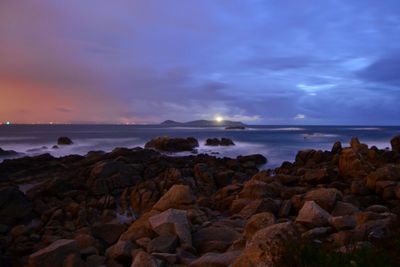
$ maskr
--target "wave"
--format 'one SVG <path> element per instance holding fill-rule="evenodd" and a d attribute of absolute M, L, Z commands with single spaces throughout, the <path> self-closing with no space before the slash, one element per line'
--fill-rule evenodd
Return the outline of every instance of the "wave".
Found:
<path fill-rule="evenodd" d="M 378 131 L 383 129 L 376 127 L 357 127 L 355 128 L 348 128 L 349 130 L 353 130 L 368 131 Z"/>

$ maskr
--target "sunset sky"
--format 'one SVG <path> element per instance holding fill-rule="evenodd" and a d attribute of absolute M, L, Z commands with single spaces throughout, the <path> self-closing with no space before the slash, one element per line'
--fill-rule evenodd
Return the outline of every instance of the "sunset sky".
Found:
<path fill-rule="evenodd" d="M 226 119 L 239 120 L 252 124 L 400 124 L 400 0 L 326 0 L 264 0 L 120 0 L 116 1 L 102 0 L 0 0 L 0 120 L 24 123 L 48 122 L 79 123 L 150 123 L 171 119 L 182 121 L 197 119 L 212 119 L 220 116 Z"/>

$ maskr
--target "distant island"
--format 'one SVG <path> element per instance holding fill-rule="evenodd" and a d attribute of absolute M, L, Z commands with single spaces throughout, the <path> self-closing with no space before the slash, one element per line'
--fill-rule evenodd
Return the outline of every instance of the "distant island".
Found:
<path fill-rule="evenodd" d="M 238 121 L 233 121 L 225 120 L 221 121 L 207 120 L 198 120 L 187 122 L 178 122 L 171 120 L 167 120 L 163 122 L 159 125 L 166 126 L 170 126 L 197 127 L 243 127 L 247 126 L 243 123 Z"/>

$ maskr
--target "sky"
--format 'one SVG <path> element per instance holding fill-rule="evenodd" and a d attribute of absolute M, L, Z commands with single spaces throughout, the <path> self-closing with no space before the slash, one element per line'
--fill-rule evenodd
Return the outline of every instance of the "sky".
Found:
<path fill-rule="evenodd" d="M 245 0 L 115 0 L 0 0 L 0 120 L 21 123 L 154 123 L 169 119 L 184 121 L 221 117 L 256 124 L 400 125 L 400 0 Z"/>

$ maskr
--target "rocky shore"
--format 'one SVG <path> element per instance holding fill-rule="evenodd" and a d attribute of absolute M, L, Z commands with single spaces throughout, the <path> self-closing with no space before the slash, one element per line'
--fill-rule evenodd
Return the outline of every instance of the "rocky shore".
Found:
<path fill-rule="evenodd" d="M 391 139 L 392 149 L 381 150 L 361 143 L 354 137 L 346 148 L 339 142 L 334 144 L 331 151 L 307 150 L 298 152 L 294 162 L 285 162 L 274 170 L 258 170 L 268 160 L 262 155 L 241 156 L 234 159 L 216 157 L 203 154 L 180 157 L 167 156 L 154 149 L 172 151 L 191 150 L 199 144 L 194 138 L 180 139 L 153 139 L 145 148 L 117 148 L 109 153 L 94 151 L 84 156 L 73 155 L 59 158 L 46 154 L 40 156 L 6 160 L 0 164 L 0 266 L 66 266 L 70 267 L 113 266 L 171 266 L 212 267 L 231 266 L 236 267 L 259 266 L 331 266 L 321 262 L 321 255 L 302 253 L 303 249 L 311 248 L 339 258 L 343 255 L 350 255 L 346 266 L 398 266 L 400 251 L 400 227 L 398 217 L 400 213 L 400 136 Z M 384 252 L 384 257 L 376 257 L 380 265 L 361 265 L 357 258 L 352 258 L 355 252 L 364 250 Z M 314 264 L 303 264 L 307 260 Z M 374 264 L 373 258 L 368 264 Z"/>

